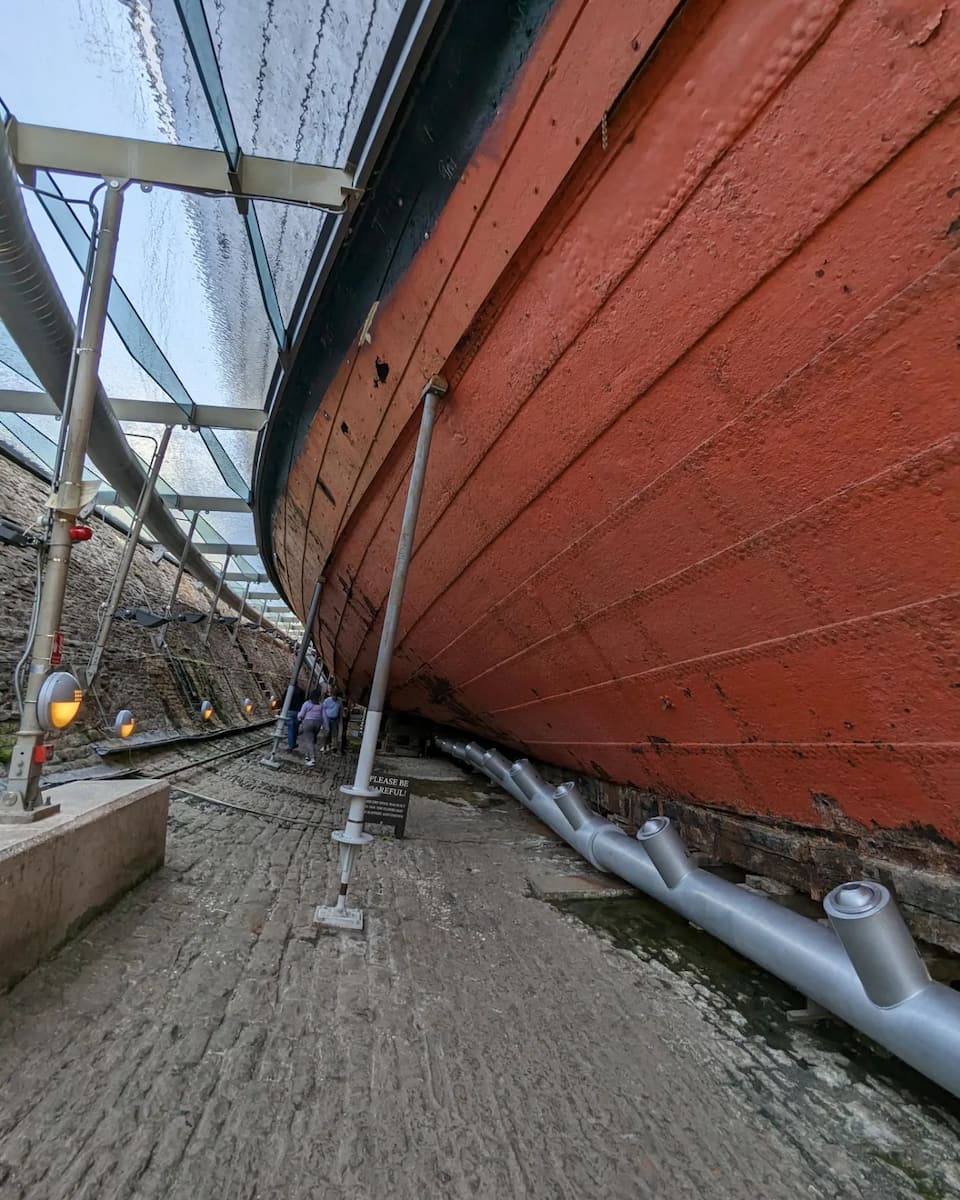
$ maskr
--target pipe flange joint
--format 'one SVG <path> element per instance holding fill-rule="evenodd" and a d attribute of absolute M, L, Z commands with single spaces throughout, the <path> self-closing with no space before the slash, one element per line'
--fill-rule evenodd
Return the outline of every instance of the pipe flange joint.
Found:
<path fill-rule="evenodd" d="M 334 830 L 331 835 L 332 840 L 342 845 L 367 846 L 374 840 L 373 835 L 363 831 L 353 834 L 346 830 Z"/>
<path fill-rule="evenodd" d="M 824 906 L 829 916 L 836 916 L 841 919 L 850 918 L 865 918 L 889 901 L 889 892 L 883 885 L 871 880 L 861 880 L 840 885 L 832 890 L 824 900 Z"/>

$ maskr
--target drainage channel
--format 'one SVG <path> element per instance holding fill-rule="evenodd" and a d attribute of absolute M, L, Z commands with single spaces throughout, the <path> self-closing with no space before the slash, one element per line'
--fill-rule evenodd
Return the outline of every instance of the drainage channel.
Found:
<path fill-rule="evenodd" d="M 960 1200 L 960 1109 L 947 1093 L 848 1026 L 829 1019 L 810 1025 L 790 1023 L 787 1012 L 803 1009 L 803 998 L 771 975 L 657 902 L 639 896 L 629 899 L 548 901 L 560 914 L 596 933 L 635 975 L 637 988 L 666 990 L 677 1003 L 693 1006 L 704 1021 L 704 1043 L 697 1052 L 708 1053 L 710 1041 L 725 1048 L 716 1061 L 732 1061 L 728 1082 L 731 1103 L 757 1103 L 805 1156 L 813 1131 L 836 1147 L 832 1164 L 837 1196 L 869 1195 L 907 1200 Z"/>
<path fill-rule="evenodd" d="M 193 734 L 161 741 L 111 749 L 110 758 L 123 760 L 123 765 L 97 770 L 86 768 L 61 773 L 49 780 L 44 787 L 44 792 L 53 791 L 64 784 L 81 780 L 94 781 L 142 777 L 165 778 L 221 760 L 234 757 L 261 749 L 270 743 L 271 737 L 264 734 L 262 726 L 231 731 L 222 731 L 213 737 L 199 737 Z"/>

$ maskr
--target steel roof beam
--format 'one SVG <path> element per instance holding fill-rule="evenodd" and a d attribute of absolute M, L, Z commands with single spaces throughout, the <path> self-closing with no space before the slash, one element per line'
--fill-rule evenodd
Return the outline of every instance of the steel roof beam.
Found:
<path fill-rule="evenodd" d="M 22 123 L 10 118 L 8 135 L 19 172 L 29 177 L 35 169 L 106 178 L 117 178 L 199 193 L 279 200 L 342 212 L 354 191 L 352 174 L 339 168 L 240 154 L 235 174 L 221 151 Z"/>
<path fill-rule="evenodd" d="M 256 543 L 244 544 L 233 544 L 226 542 L 197 542 L 196 547 L 202 554 L 220 556 L 228 553 L 232 556 L 259 555 L 259 548 Z"/>
<path fill-rule="evenodd" d="M 188 413 L 171 401 L 154 401 L 118 398 L 108 401 L 117 420 L 176 426 L 184 426 L 192 429 L 219 428 L 258 432 L 266 420 L 266 412 L 257 408 L 236 408 L 217 405 L 192 404 Z M 41 415 L 60 416 L 60 411 L 50 396 L 43 392 L 13 389 L 0 390 L 0 411 L 16 413 L 20 415 Z"/>
<path fill-rule="evenodd" d="M 183 512 L 250 512 L 250 504 L 240 497 L 223 497 L 192 494 L 180 494 L 159 490 L 155 492 L 168 508 Z M 101 488 L 97 495 L 96 502 L 98 506 L 113 506 L 123 504 L 113 489 Z"/>
<path fill-rule="evenodd" d="M 206 556 L 221 556 L 229 553 L 232 557 L 250 555 L 259 555 L 259 548 L 255 543 L 245 544 L 235 544 L 222 541 L 218 542 L 210 541 L 206 542 L 195 540 L 193 544 L 193 549 Z M 157 543 L 147 542 L 147 546 L 152 549 L 156 547 Z"/>

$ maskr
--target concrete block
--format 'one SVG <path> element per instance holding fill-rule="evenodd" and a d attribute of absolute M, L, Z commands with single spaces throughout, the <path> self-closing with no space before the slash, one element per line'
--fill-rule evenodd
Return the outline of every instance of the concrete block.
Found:
<path fill-rule="evenodd" d="M 50 796 L 62 805 L 60 814 L 30 825 L 0 825 L 0 991 L 10 987 L 81 926 L 164 862 L 169 786 L 157 780 L 114 781 L 86 780 L 58 787 Z"/>
<path fill-rule="evenodd" d="M 554 901 L 596 899 L 615 899 L 636 897 L 638 893 L 633 887 L 614 877 L 590 871 L 574 873 L 533 873 L 528 876 L 528 883 L 533 894 L 541 900 Z"/>

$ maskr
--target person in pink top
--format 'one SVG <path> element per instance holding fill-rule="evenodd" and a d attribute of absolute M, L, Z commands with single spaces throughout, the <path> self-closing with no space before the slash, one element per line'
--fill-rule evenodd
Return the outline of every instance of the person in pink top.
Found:
<path fill-rule="evenodd" d="M 298 716 L 301 734 L 305 744 L 305 765 L 310 766 L 315 765 L 316 742 L 318 734 L 324 727 L 324 719 L 320 692 L 314 691 L 301 707 Z"/>

